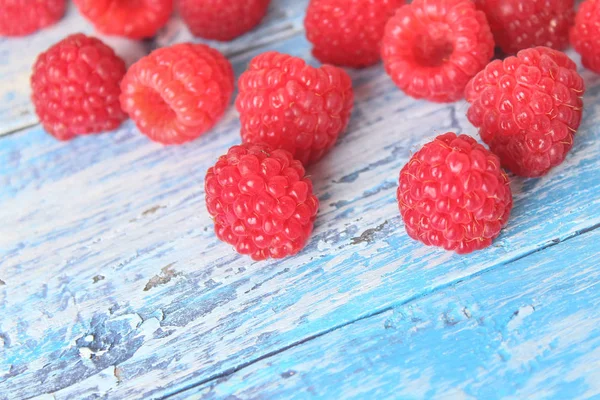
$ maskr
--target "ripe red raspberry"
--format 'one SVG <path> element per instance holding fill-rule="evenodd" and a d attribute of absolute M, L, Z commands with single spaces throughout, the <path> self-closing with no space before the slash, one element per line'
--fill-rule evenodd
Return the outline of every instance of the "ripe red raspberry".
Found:
<path fill-rule="evenodd" d="M 312 52 L 315 57 L 323 63 L 360 68 L 377 63 L 381 56 L 381 44 L 386 22 L 405 1 L 399 0 L 311 0 L 309 5 L 304 23 L 308 40 L 314 45 Z"/>
<path fill-rule="evenodd" d="M 596 0 L 587 0 L 581 4 L 576 16 L 575 25 L 571 31 L 570 38 L 572 44 L 576 51 L 582 55 L 582 62 L 585 67 L 595 72 L 600 74 L 600 1 Z"/>
<path fill-rule="evenodd" d="M 222 116 L 230 102 L 234 86 L 233 70 L 228 60 L 216 50 L 202 44 L 183 43 L 169 47 L 157 49 L 131 66 L 122 82 L 121 106 L 135 122 L 141 132 L 153 140 L 165 144 L 178 144 L 192 140 L 211 129 Z"/>
<path fill-rule="evenodd" d="M 543 175 L 564 160 L 573 143 L 573 137 L 580 124 L 583 104 L 582 97 L 585 89 L 583 80 L 577 72 L 575 63 L 562 52 L 544 47 L 521 50 L 516 56 L 511 56 L 503 60 L 494 60 L 468 84 L 464 94 L 471 105 L 466 116 L 478 128 L 482 139 L 501 160 L 502 165 L 518 175 L 529 177 L 535 177 Z"/>
<path fill-rule="evenodd" d="M 251 61 L 247 71 L 243 73 L 239 79 L 239 94 L 236 101 L 236 106 L 240 114 L 242 140 L 246 143 L 265 143 L 274 148 L 282 148 L 289 151 L 305 165 L 319 160 L 332 148 L 340 134 L 347 126 L 353 106 L 353 94 L 351 78 L 342 69 L 329 65 L 316 68 L 307 65 L 303 59 L 275 52 L 267 52 L 256 57 Z"/>
<path fill-rule="evenodd" d="M 116 129 L 126 117 L 119 104 L 120 84 L 126 70 L 124 61 L 116 55 L 112 49 L 97 39 L 80 34 L 74 34 L 62 40 L 40 55 L 34 65 L 31 78 L 32 100 L 39 118 L 46 131 L 61 140 L 67 140 L 79 135 Z"/>
<path fill-rule="evenodd" d="M 425 99 L 436 102 L 451 102 L 462 98 L 466 83 L 487 64 L 494 54 L 494 42 L 484 14 L 476 10 L 474 4 L 469 0 L 415 0 L 411 4 L 402 6 L 386 25 L 383 41 L 382 55 L 386 70 L 398 87 L 410 96 L 419 99 Z"/>
<path fill-rule="evenodd" d="M 304 246 L 313 228 L 313 224 L 318 210 L 318 200 L 314 194 L 311 180 L 305 176 L 305 171 L 299 160 L 294 160 L 289 152 L 280 149 L 271 151 L 267 146 L 249 144 L 231 147 L 227 154 L 220 157 L 216 164 L 208 170 L 205 181 L 206 203 L 209 214 L 214 218 L 216 235 L 222 240 L 234 246 L 237 252 L 250 255 L 255 260 L 262 260 L 270 257 L 281 258 L 298 253 Z"/>
<path fill-rule="evenodd" d="M 139 39 L 148 38 L 154 36 L 158 30 L 166 24 L 173 10 L 173 0 L 73 0 L 83 16 L 90 20 L 96 29 L 103 34 L 123 36 L 134 39 Z"/>
<path fill-rule="evenodd" d="M 0 0 L 0 36 L 22 36 L 30 34 L 45 27 L 52 25 L 62 18 L 66 7 L 65 0 Z"/>
<path fill-rule="evenodd" d="M 408 236 L 429 246 L 437 246 L 463 254 L 488 247 L 507 223 L 512 206 L 512 193 L 507 175 L 501 170 L 498 157 L 470 137 L 450 132 L 439 136 L 422 147 L 401 170 L 397 195 L 400 210 Z"/>
<path fill-rule="evenodd" d="M 223 41 L 229 41 L 251 30 L 262 20 L 266 13 L 271 0 L 177 0 L 177 6 L 179 13 L 193 35 L 207 39 L 211 39 Z"/>
<path fill-rule="evenodd" d="M 514 54 L 523 49 L 538 46 L 545 46 L 560 50 L 568 46 L 568 33 L 574 17 L 574 0 L 475 0 L 476 6 L 485 13 L 489 22 L 496 43 L 506 54 Z"/>

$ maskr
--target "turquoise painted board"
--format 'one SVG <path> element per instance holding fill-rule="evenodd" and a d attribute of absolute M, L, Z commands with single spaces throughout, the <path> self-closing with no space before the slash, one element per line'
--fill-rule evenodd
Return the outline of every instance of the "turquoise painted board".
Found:
<path fill-rule="evenodd" d="M 584 241 L 586 246 L 573 247 L 572 257 L 597 242 L 591 232 L 600 225 L 600 101 L 600 79 L 587 71 L 583 72 L 588 88 L 584 121 L 567 161 L 546 177 L 536 180 L 512 179 L 516 205 L 509 225 L 491 249 L 464 257 L 422 247 L 405 236 L 395 201 L 396 177 L 413 150 L 436 134 L 451 130 L 477 135 L 464 116 L 466 103 L 442 105 L 412 100 L 395 88 L 380 65 L 361 71 L 350 71 L 356 90 L 356 108 L 348 131 L 330 155 L 309 170 L 322 204 L 312 240 L 300 255 L 283 261 L 255 263 L 238 255 L 215 238 L 204 204 L 203 182 L 205 171 L 229 146 L 239 142 L 239 122 L 233 106 L 214 130 L 191 144 L 167 148 L 146 140 L 129 121 L 116 132 L 59 143 L 37 126 L 19 130 L 36 120 L 17 123 L 19 132 L 0 138 L 0 375 L 0 399 L 41 398 L 64 399 L 96 398 L 160 398 L 193 387 L 210 388 L 209 396 L 243 388 L 225 383 L 222 391 L 212 388 L 237 369 L 281 355 L 314 337 L 326 337 L 365 318 L 382 315 L 429 294 L 444 293 L 458 282 L 469 283 L 479 276 L 502 271 L 515 260 L 552 256 L 556 243 L 567 240 L 560 248 Z M 296 54 L 315 64 L 301 29 L 301 6 L 292 1 L 275 2 L 264 28 L 277 33 L 262 42 L 247 38 L 221 49 L 229 56 L 239 77 L 252 56 L 270 49 Z M 142 53 L 158 45 L 186 40 L 186 34 L 175 18 L 154 42 L 145 43 Z M 267 379 L 256 377 L 266 385 L 264 395 L 249 382 L 247 392 L 259 397 L 274 393 Z M 11 113 L 27 102 L 14 99 L 2 105 Z M 14 59 L 16 45 L 3 41 L 9 59 Z M 1 87 L 14 76 L 0 70 Z M 426 309 L 430 320 L 437 318 L 436 309 Z M 123 49 L 134 60 L 137 49 Z M 558 284 L 550 274 L 548 285 Z M 489 362 L 481 357 L 482 369 Z M 276 4 L 286 4 L 282 13 Z"/>
<path fill-rule="evenodd" d="M 171 399 L 275 398 L 282 399 L 328 398 L 333 399 L 397 398 L 404 399 L 440 398 L 465 399 L 600 399 L 600 295 L 600 246 L 600 231 L 596 230 L 567 241 L 525 258 L 494 269 L 467 281 L 415 300 L 386 312 L 358 321 L 246 367 L 227 377 L 181 393 Z"/>

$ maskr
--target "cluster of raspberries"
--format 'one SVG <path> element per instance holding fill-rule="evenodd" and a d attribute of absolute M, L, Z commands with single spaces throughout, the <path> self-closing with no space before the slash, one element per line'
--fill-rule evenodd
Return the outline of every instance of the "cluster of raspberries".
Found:
<path fill-rule="evenodd" d="M 74 0 L 75 6 L 84 17 L 91 22 L 98 32 L 108 35 L 116 35 L 134 39 L 152 38 L 167 22 L 176 9 L 194 36 L 223 41 L 229 41 L 247 32 L 256 26 L 266 14 L 270 0 L 112 0 Z M 64 16 L 68 0 L 0 0 L 0 36 L 24 36 L 56 23 Z"/>
<path fill-rule="evenodd" d="M 318 201 L 305 169 L 328 154 L 348 125 L 354 101 L 351 77 L 340 67 L 365 68 L 381 60 L 392 81 L 409 96 L 435 102 L 452 102 L 465 98 L 470 104 L 467 115 L 489 150 L 469 136 L 446 133 L 423 146 L 401 170 L 397 195 L 400 211 L 409 236 L 428 245 L 438 246 L 461 254 L 488 247 L 508 221 L 512 205 L 510 181 L 503 167 L 522 177 L 540 177 L 565 160 L 581 121 L 585 86 L 574 62 L 561 51 L 570 43 L 581 54 L 583 65 L 600 74 L 600 0 L 585 0 L 576 14 L 574 0 L 413 0 L 409 5 L 402 0 L 310 0 L 305 19 L 306 36 L 313 46 L 313 56 L 325 64 L 315 68 L 299 58 L 271 51 L 256 56 L 239 78 L 235 105 L 240 116 L 242 145 L 234 146 L 208 170 L 205 182 L 206 204 L 218 237 L 254 259 L 280 258 L 298 253 L 308 241 L 318 210 Z M 227 111 L 236 84 L 231 64 L 220 52 L 204 44 L 185 43 L 157 49 L 128 68 L 115 52 L 96 38 L 74 33 L 38 56 L 31 79 L 32 99 L 41 122 L 48 132 L 60 140 L 115 129 L 129 116 L 143 134 L 162 144 L 179 144 L 193 140 L 211 129 Z M 74 0 L 78 9 L 103 34 L 140 38 L 152 37 L 167 21 L 175 7 L 194 35 L 208 39 L 229 41 L 252 29 L 265 16 L 270 0 Z M 58 21 L 66 10 L 63 0 L 0 0 L 0 36 L 26 35 Z M 507 57 L 492 61 L 497 46 Z"/>

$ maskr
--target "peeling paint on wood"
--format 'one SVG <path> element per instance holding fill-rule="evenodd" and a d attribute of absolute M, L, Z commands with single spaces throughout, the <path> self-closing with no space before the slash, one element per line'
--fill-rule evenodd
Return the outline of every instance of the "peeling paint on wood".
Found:
<path fill-rule="evenodd" d="M 600 257 L 600 230 L 596 230 L 533 255 L 372 317 L 361 320 L 252 364 L 218 380 L 180 392 L 169 399 L 275 398 L 280 399 L 311 398 L 359 399 L 372 398 L 405 398 L 524 399 L 539 398 L 560 400 L 573 398 L 594 399 L 600 397 L 600 317 L 598 313 L 600 272 L 597 262 Z"/>
<path fill-rule="evenodd" d="M 161 209 L 166 208 L 163 206 L 154 206 L 142 212 L 142 216 L 146 216 L 152 214 Z"/>
<path fill-rule="evenodd" d="M 365 230 L 359 237 L 355 237 L 351 239 L 351 244 L 355 245 L 362 243 L 372 243 L 375 239 L 376 233 L 381 232 L 385 228 L 388 223 L 387 219 L 386 221 L 376 227 Z"/>
<path fill-rule="evenodd" d="M 155 276 L 150 279 L 146 285 L 143 290 L 147 291 L 158 286 L 166 284 L 170 282 L 173 278 L 181 275 L 181 273 L 177 272 L 172 268 L 177 262 L 173 262 L 162 268 L 160 274 Z"/>

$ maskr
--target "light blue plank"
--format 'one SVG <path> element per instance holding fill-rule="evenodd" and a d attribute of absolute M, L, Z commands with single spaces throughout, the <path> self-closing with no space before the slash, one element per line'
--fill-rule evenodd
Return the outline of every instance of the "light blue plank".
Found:
<path fill-rule="evenodd" d="M 302 399 L 306 398 L 349 399 L 414 399 L 433 398 L 456 399 L 600 399 L 600 250 L 600 230 L 596 230 L 487 273 L 379 315 L 359 321 L 254 364 L 218 381 L 183 392 L 170 399 Z"/>
<path fill-rule="evenodd" d="M 29 82 L 32 66 L 39 54 L 71 33 L 81 32 L 94 35 L 102 39 L 130 64 L 146 54 L 154 47 L 188 41 L 205 42 L 218 49 L 228 56 L 241 53 L 250 48 L 256 48 L 267 43 L 279 40 L 298 33 L 302 30 L 302 17 L 308 0 L 278 0 L 272 2 L 266 17 L 255 29 L 231 42 L 206 41 L 194 38 L 189 32 L 178 16 L 174 15 L 166 26 L 158 34 L 154 41 L 136 41 L 115 37 L 110 37 L 97 34 L 90 23 L 80 16 L 75 7 L 71 4 L 66 16 L 58 24 L 29 36 L 21 38 L 0 38 L 0 136 L 36 124 L 38 120 L 30 100 L 30 87 Z"/>
<path fill-rule="evenodd" d="M 0 265 L 2 319 L 0 325 L 3 344 L 0 348 L 0 393 L 11 399 L 60 391 L 55 398 L 80 398 L 86 393 L 110 394 L 111 398 L 145 398 L 169 393 L 213 377 L 289 345 L 424 294 L 524 255 L 600 223 L 600 146 L 599 79 L 588 73 L 584 75 L 591 88 L 586 97 L 586 117 L 567 162 L 539 181 L 514 179 L 515 209 L 508 228 L 492 248 L 465 258 L 420 246 L 407 238 L 396 210 L 395 187 L 399 171 L 417 145 L 437 134 L 451 129 L 476 134 L 464 116 L 465 104 L 441 105 L 415 101 L 401 94 L 379 67 L 351 72 L 355 82 L 357 105 L 348 133 L 331 154 L 310 170 L 322 205 L 313 239 L 300 255 L 280 262 L 252 263 L 216 241 L 203 202 L 203 179 L 206 169 L 232 144 L 239 142 L 239 122 L 232 108 L 213 132 L 186 146 L 163 148 L 138 135 L 129 123 L 116 133 L 58 143 L 37 129 L 9 136 L 0 141 L 0 247 L 6 254 Z M 269 47 L 309 58 L 308 44 L 300 35 Z M 238 75 L 251 53 L 232 57 Z"/>

